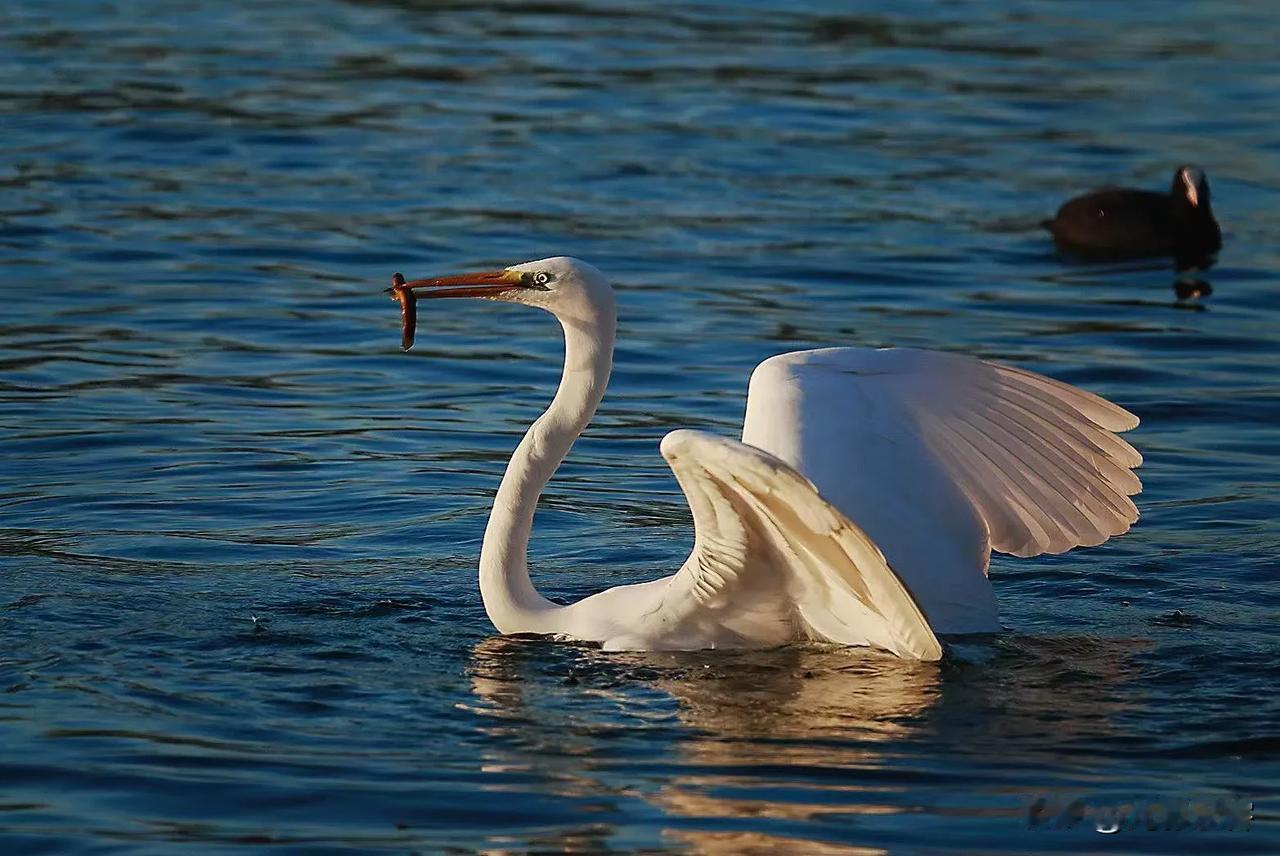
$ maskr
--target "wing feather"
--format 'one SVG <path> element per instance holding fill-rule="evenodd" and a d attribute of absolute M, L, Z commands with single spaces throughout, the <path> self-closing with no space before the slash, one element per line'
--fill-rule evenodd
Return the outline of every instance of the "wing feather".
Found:
<path fill-rule="evenodd" d="M 1117 465 L 1129 469 L 1142 465 L 1142 455 L 1128 443 L 1121 438 L 1090 421 L 1071 417 L 1071 411 L 1064 412 L 1061 408 L 1055 409 L 1052 402 L 1048 402 L 1015 387 L 997 388 L 995 392 L 996 399 L 1002 407 L 1015 403 L 1041 416 L 1049 429 L 1063 430 L 1069 426 L 1093 444 L 1100 454 L 1115 461 Z"/>
<path fill-rule="evenodd" d="M 985 458 L 1006 473 L 1016 474 L 1021 491 L 1041 513 L 1039 520 L 1045 524 L 1051 540 L 1048 549 L 1052 551 L 1063 551 L 1086 538 L 1091 524 L 1067 496 L 1071 492 L 1063 487 L 1050 468 L 1041 466 L 1032 449 L 1014 438 L 997 423 L 978 413 L 973 413 L 969 420 L 955 427 L 975 449 L 980 449 Z"/>
<path fill-rule="evenodd" d="M 1041 392 L 1041 396 L 1063 402 L 1089 420 L 1108 431 L 1122 432 L 1134 429 L 1140 424 L 1138 417 L 1121 407 L 1101 397 L 1057 380 L 1016 367 L 982 361 L 983 365 L 992 369 L 1012 387 Z"/>
<path fill-rule="evenodd" d="M 1087 479 L 1090 466 L 1095 467 L 1118 493 L 1123 507 L 1128 495 L 1139 492 L 1142 484 L 1127 467 L 1121 465 L 1103 450 L 1099 441 L 1087 433 L 1088 428 L 1063 421 L 1054 422 L 1032 403 L 1023 403 L 1015 395 L 993 395 L 993 403 L 1002 408 L 1008 418 L 1032 436 L 1042 435 L 1053 436 L 1055 442 L 1046 446 L 1063 453 Z"/>
<path fill-rule="evenodd" d="M 974 497 L 976 483 L 990 479 L 1011 488 L 1006 501 L 1012 501 L 1033 517 L 1043 537 L 1026 538 L 1022 529 L 1003 530 L 992 523 L 995 509 L 987 502 L 976 502 L 978 512 L 987 520 L 992 548 L 1019 556 L 1064 552 L 1078 546 L 1094 546 L 1128 530 L 1139 514 L 1128 495 L 1140 491 L 1141 483 L 1129 468 L 1141 462 L 1140 454 L 1106 427 L 1127 428 L 1136 424 L 1136 417 L 1104 399 L 1053 380 L 1021 370 L 974 360 L 975 366 L 964 366 L 972 388 L 953 390 L 942 407 L 916 401 L 907 406 L 936 446 L 942 433 L 957 433 L 980 466 L 964 468 L 968 478 L 958 478 L 961 488 Z M 944 458 L 943 465 L 959 475 L 958 461 Z M 1079 448 L 1076 438 L 1082 438 L 1097 452 Z M 949 418 L 937 419 L 933 408 L 949 412 Z M 1035 414 L 1038 419 L 1026 419 L 1023 414 Z"/>
<path fill-rule="evenodd" d="M 697 431 L 683 430 L 668 434 L 660 447 L 688 500 L 696 528 L 693 553 L 667 586 L 654 620 L 670 625 L 714 619 L 731 624 L 734 610 L 753 614 L 754 601 L 790 602 L 793 620 L 812 638 L 884 648 L 904 657 L 936 661 L 942 650 L 920 607 L 872 541 L 851 521 L 823 499 L 809 480 L 769 454 L 738 442 Z M 728 615 L 708 617 L 707 610 L 721 610 Z"/>
<path fill-rule="evenodd" d="M 1090 483 L 1077 477 L 1069 461 L 1063 459 L 1052 444 L 1034 443 L 1034 437 L 1020 436 L 1009 428 L 1007 416 L 1003 420 L 979 412 L 974 418 L 975 427 L 1004 447 L 1030 479 L 1041 486 L 1040 493 L 1053 508 L 1059 519 L 1063 533 L 1069 537 L 1066 549 L 1078 545 L 1093 545 L 1106 540 L 1106 518 L 1116 513 L 1116 509 L 1106 507 L 1105 500 L 1095 494 L 1105 489 L 1105 484 Z"/>
<path fill-rule="evenodd" d="M 1038 545 L 1048 544 L 1050 536 L 1036 515 L 1031 512 L 1016 485 L 1010 483 L 1004 471 L 998 468 L 988 469 L 980 453 L 976 453 L 971 445 L 961 437 L 943 433 L 935 439 L 939 449 L 951 457 L 953 469 L 966 485 L 966 493 L 978 507 L 989 510 L 983 517 L 988 532 L 1000 532 L 1011 546 L 1010 552 L 1035 551 Z"/>
<path fill-rule="evenodd" d="M 1128 530 L 1139 514 L 1130 496 L 1141 491 L 1141 480 L 1131 471 L 1143 463 L 1141 454 L 1116 434 L 1138 426 L 1138 417 L 1104 398 L 1043 375 L 958 354 L 902 349 L 839 348 L 789 353 L 764 361 L 753 374 L 742 440 L 772 453 L 812 480 L 824 496 L 871 537 L 916 596 L 935 628 L 994 626 L 993 608 L 980 616 L 964 606 L 982 596 L 987 557 L 991 549 L 1023 557 L 1095 545 Z"/>

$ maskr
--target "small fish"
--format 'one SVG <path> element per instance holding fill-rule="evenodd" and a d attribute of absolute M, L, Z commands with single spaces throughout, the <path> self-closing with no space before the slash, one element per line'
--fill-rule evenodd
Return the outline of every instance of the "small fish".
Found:
<path fill-rule="evenodd" d="M 407 352 L 413 347 L 414 343 L 416 327 L 416 296 L 413 291 L 405 286 L 406 281 L 401 273 L 397 272 L 392 276 L 391 299 L 399 302 L 401 306 L 402 334 L 402 349 Z"/>

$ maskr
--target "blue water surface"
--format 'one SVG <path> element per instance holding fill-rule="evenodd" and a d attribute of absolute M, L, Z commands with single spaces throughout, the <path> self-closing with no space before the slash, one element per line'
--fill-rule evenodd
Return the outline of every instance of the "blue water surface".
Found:
<path fill-rule="evenodd" d="M 1035 0 L 941 3 L 532 2 L 58 0 L 0 4 L 0 851 L 6 853 L 343 852 L 1039 853 L 1044 851 L 1280 853 L 1280 669 L 1276 666 L 1280 529 L 1280 147 L 1276 140 L 1280 10 L 1272 0 L 1077 5 Z M 557 383 L 561 344 L 547 315 L 464 301 L 423 306 L 416 351 L 400 354 L 397 310 L 380 291 L 396 269 L 414 278 L 556 255 L 585 257 L 616 281 L 622 314 L 614 380 L 599 414 L 543 497 L 531 552 L 537 583 L 565 599 L 674 571 L 692 542 L 686 506 L 656 447 L 666 430 L 695 426 L 731 435 L 739 428 L 749 370 L 770 353 L 819 345 L 912 345 L 956 350 L 1026 366 L 1109 396 L 1141 416 L 1142 520 L 1130 534 L 1098 548 L 991 567 L 1008 633 L 955 646 L 941 664 L 910 664 L 870 652 L 798 648 L 746 654 L 606 655 L 590 648 L 494 636 L 479 601 L 474 568 L 488 506 L 508 455 Z M 1058 260 L 1038 223 L 1069 195 L 1110 181 L 1161 189 L 1181 161 L 1206 167 L 1226 240 L 1219 264 L 1198 276 L 1197 299 L 1164 263 L 1080 267 Z M 1249 832 L 1047 831 L 1028 820 L 1037 796 L 1061 805 L 1078 796 L 1097 806 L 1186 797 L 1253 801 Z"/>

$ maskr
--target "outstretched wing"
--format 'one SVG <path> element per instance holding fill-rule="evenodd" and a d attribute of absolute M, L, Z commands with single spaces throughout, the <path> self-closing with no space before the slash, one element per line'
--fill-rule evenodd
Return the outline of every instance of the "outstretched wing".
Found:
<path fill-rule="evenodd" d="M 784 619 L 798 624 L 813 638 L 849 644 L 878 646 L 904 657 L 935 661 L 941 657 L 941 647 L 913 598 L 874 543 L 860 529 L 820 496 L 812 483 L 773 456 L 738 442 L 697 431 L 679 430 L 665 436 L 661 448 L 687 498 L 695 524 L 695 545 L 688 560 L 666 587 L 655 617 L 674 626 L 720 625 L 748 637 L 757 630 L 756 617 L 789 612 Z"/>
<path fill-rule="evenodd" d="M 764 361 L 752 376 L 743 441 L 769 451 L 814 481 L 823 494 L 867 532 L 916 594 L 936 631 L 960 632 L 940 625 L 984 623 L 980 611 L 964 607 L 980 593 L 973 568 L 984 574 L 990 549 L 1021 556 L 1058 553 L 1083 545 L 1095 545 L 1126 531 L 1139 515 L 1129 496 L 1142 490 L 1132 470 L 1142 462 L 1139 453 L 1115 434 L 1137 426 L 1136 416 L 1098 396 L 1034 373 L 955 354 L 919 350 L 838 348 L 784 354 Z"/>

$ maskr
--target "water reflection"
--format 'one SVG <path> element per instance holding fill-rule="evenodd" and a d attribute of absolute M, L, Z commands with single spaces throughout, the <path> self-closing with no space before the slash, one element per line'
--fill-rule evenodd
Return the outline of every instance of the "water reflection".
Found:
<path fill-rule="evenodd" d="M 763 856 L 767 854 L 794 854 L 806 856 L 881 856 L 891 851 L 879 848 L 872 848 L 758 832 L 721 832 L 702 830 L 671 829 L 665 831 L 668 838 L 674 843 L 693 848 L 694 852 L 701 854 Z"/>
<path fill-rule="evenodd" d="M 469 669 L 477 710 L 492 718 L 484 731 L 494 738 L 483 762 L 486 770 L 503 771 L 534 766 L 546 772 L 549 758 L 571 756 L 605 761 L 610 742 L 656 738 L 652 731 L 675 731 L 676 740 L 662 758 L 629 759 L 625 766 L 647 776 L 657 764 L 669 774 L 657 788 L 641 788 L 645 798 L 669 817 L 768 818 L 802 820 L 833 811 L 879 813 L 899 810 L 874 801 L 874 786 L 859 779 L 883 764 L 883 743 L 910 739 L 922 713 L 938 700 L 941 676 L 936 664 L 911 663 L 878 654 L 817 647 L 791 647 L 765 653 L 604 654 L 597 649 L 493 636 L 475 647 Z M 801 771 L 820 791 L 804 785 L 787 795 L 756 793 L 785 769 Z M 577 793 L 608 792 L 600 780 L 559 778 L 560 785 Z"/>
<path fill-rule="evenodd" d="M 485 772 L 547 776 L 564 795 L 641 798 L 667 819 L 666 835 L 710 853 L 793 846 L 780 831 L 753 829 L 764 821 L 847 825 L 846 817 L 892 824 L 895 817 L 925 814 L 1019 817 L 1026 794 L 1054 788 L 1050 780 L 1027 782 L 1019 771 L 1062 762 L 1064 749 L 1083 762 L 1089 753 L 1131 740 L 1117 720 L 1143 706 L 1142 694 L 1131 689 L 1141 673 L 1133 657 L 1150 646 L 1141 640 L 1076 638 L 975 641 L 959 646 L 943 664 L 909 663 L 871 652 L 802 646 L 758 653 L 605 654 L 593 648 L 512 637 L 490 637 L 473 648 L 469 670 L 474 701 L 466 709 L 483 716 Z M 935 766 L 931 757 L 941 751 L 961 752 L 1023 784 L 1012 790 L 995 775 L 998 806 Z M 833 832 L 831 852 L 882 852 L 874 848 L 849 851 L 841 834 Z M 945 807 L 958 799 L 971 801 L 967 808 Z"/>
<path fill-rule="evenodd" d="M 1198 278 L 1175 280 L 1172 287 L 1177 298 L 1182 301 L 1192 301 L 1201 299 L 1209 296 L 1214 292 L 1210 283 Z"/>

